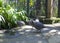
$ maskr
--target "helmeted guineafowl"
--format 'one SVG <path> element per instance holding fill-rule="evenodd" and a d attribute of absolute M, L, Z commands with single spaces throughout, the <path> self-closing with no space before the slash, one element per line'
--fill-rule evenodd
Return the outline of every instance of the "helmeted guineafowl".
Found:
<path fill-rule="evenodd" d="M 17 25 L 20 26 L 26 25 L 25 24 L 25 22 L 23 21 L 17 21 Z"/>
<path fill-rule="evenodd" d="M 45 27 L 44 24 L 39 21 L 39 19 L 35 19 L 34 21 L 33 19 L 29 21 L 29 25 L 30 24 L 38 30 L 42 31 L 40 30 Z"/>

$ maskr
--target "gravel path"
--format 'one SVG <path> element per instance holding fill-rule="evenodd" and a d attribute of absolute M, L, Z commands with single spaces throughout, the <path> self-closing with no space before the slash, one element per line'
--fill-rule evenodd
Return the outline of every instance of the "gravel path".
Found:
<path fill-rule="evenodd" d="M 38 32 L 34 29 L 33 30 L 30 26 L 26 26 L 22 27 L 24 29 L 18 29 L 19 33 L 18 37 L 12 38 L 4 38 L 5 35 L 4 34 L 0 34 L 0 43 L 60 43 L 60 32 L 53 27 L 55 26 L 49 25 L 44 25 L 47 27 L 42 29 L 42 33 Z M 1 31 L 0 33 L 2 33 Z M 29 28 L 29 29 L 28 30 L 28 28 Z M 2 38 L 2 36 L 3 36 L 3 37 Z"/>

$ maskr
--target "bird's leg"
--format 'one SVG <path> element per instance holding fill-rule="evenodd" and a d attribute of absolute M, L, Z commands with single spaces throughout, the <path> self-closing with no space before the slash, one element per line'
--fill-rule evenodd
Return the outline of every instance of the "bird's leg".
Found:
<path fill-rule="evenodd" d="M 41 30 L 35 30 L 39 33 L 41 33 Z"/>
<path fill-rule="evenodd" d="M 32 26 L 32 31 L 35 32 L 36 32 L 37 29 L 36 28 Z"/>

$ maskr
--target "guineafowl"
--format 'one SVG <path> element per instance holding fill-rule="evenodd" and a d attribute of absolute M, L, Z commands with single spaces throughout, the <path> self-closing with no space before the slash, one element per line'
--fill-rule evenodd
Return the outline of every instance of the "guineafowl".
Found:
<path fill-rule="evenodd" d="M 42 25 L 44 24 L 40 22 L 39 19 L 34 19 L 36 20 L 30 20 L 30 23 L 28 24 L 30 24 L 38 30 L 42 31 L 40 30 L 46 26 Z"/>
<path fill-rule="evenodd" d="M 17 21 L 17 25 L 20 26 L 26 25 L 25 24 L 25 22 L 23 21 Z"/>

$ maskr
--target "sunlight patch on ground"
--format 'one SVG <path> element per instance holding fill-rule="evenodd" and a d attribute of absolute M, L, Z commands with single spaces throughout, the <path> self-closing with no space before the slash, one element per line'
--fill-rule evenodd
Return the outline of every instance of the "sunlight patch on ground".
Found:
<path fill-rule="evenodd" d="M 59 35 L 60 35 L 60 32 L 56 33 Z"/>
<path fill-rule="evenodd" d="M 3 42 L 3 39 L 0 39 L 0 42 Z"/>
<path fill-rule="evenodd" d="M 60 23 L 56 23 L 52 25 L 56 26 L 54 27 L 60 27 Z"/>

